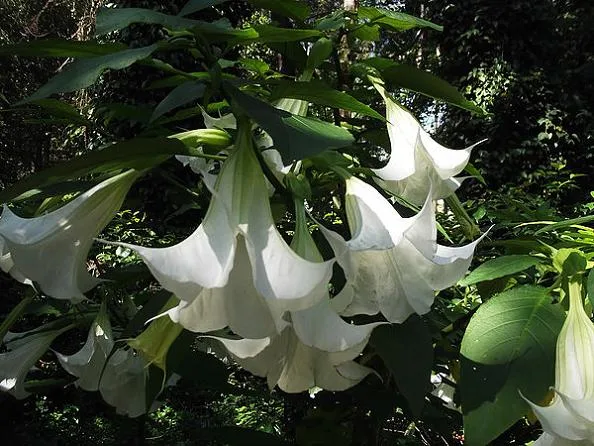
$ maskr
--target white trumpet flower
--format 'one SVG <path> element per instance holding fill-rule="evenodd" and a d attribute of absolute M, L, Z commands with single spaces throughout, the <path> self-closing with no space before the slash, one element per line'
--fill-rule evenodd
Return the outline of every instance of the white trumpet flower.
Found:
<path fill-rule="evenodd" d="M 246 339 L 236 340 L 217 338 L 225 347 L 239 365 L 257 376 L 266 377 L 268 384 L 271 389 L 278 385 L 284 392 L 297 393 L 316 387 L 333 391 L 345 390 L 355 385 L 373 371 L 353 361 L 361 352 L 367 343 L 367 339 L 355 346 L 343 351 L 331 353 L 307 346 L 301 342 L 291 327 L 288 327 L 279 335 L 262 339 Z"/>
<path fill-rule="evenodd" d="M 583 305 L 580 279 L 570 280 L 569 289 L 570 302 L 568 315 L 557 340 L 555 384 L 555 396 L 549 406 L 542 407 L 528 401 L 542 425 L 544 433 L 533 445 L 538 446 L 564 446 L 575 445 L 590 446 L 594 445 L 594 325 L 586 313 Z"/>
<path fill-rule="evenodd" d="M 468 162 L 471 151 L 477 144 L 462 150 L 449 149 L 437 143 L 422 127 L 412 114 L 396 103 L 389 95 L 379 80 L 373 78 L 375 87 L 383 97 L 386 105 L 386 115 L 388 131 L 391 145 L 391 154 L 387 165 L 382 168 L 373 170 L 379 178 L 377 182 L 385 189 L 414 203 L 421 205 L 425 200 L 431 188 L 433 199 L 445 198 L 453 193 L 460 185 L 464 178 L 455 178 L 464 168 Z"/>
<path fill-rule="evenodd" d="M 470 264 L 475 247 L 481 238 L 465 246 L 452 248 L 440 245 L 436 242 L 437 232 L 434 210 L 429 196 L 418 215 L 404 219 L 375 188 L 355 177 L 346 179 L 346 193 L 345 206 L 352 237 L 347 243 L 340 235 L 326 229 L 322 229 L 333 248 L 347 279 L 346 285 L 332 301 L 333 307 L 341 314 L 345 315 L 382 313 L 389 322 L 402 323 L 413 313 L 422 314 L 429 312 L 435 297 L 435 291 L 444 289 L 456 283 L 466 272 Z"/>
<path fill-rule="evenodd" d="M 45 215 L 33 218 L 22 218 L 16 215 L 5 205 L 0 221 L 0 238 L 3 238 L 13 264 L 9 271 L 18 280 L 28 279 L 38 285 L 42 292 L 54 298 L 80 301 L 84 299 L 84 294 L 101 281 L 89 274 L 86 265 L 87 255 L 94 239 L 113 217 L 121 205 L 129 189 L 139 174 L 135 171 L 130 170 L 100 183 L 60 208 Z"/>
<path fill-rule="evenodd" d="M 55 353 L 60 363 L 65 370 L 78 378 L 74 384 L 79 387 L 87 391 L 97 391 L 99 387 L 99 383 L 104 366 L 111 351 L 114 345 L 111 327 L 105 306 L 102 306 L 101 310 L 92 324 L 86 341 L 83 347 L 76 353 L 72 355 L 64 355 L 58 352 Z"/>
<path fill-rule="evenodd" d="M 185 315 L 171 317 L 189 330 L 204 332 L 228 326 L 243 337 L 262 338 L 279 332 L 287 324 L 280 315 L 287 311 L 299 311 L 313 306 L 325 297 L 334 262 L 312 262 L 301 257 L 290 248 L 276 228 L 271 212 L 265 180 L 252 146 L 251 126 L 247 123 L 239 126 L 238 137 L 234 149 L 221 168 L 210 205 L 204 220 L 194 233 L 179 244 L 166 248 L 149 248 L 125 245 L 137 251 L 161 285 L 182 300 L 180 310 L 185 309 Z"/>
<path fill-rule="evenodd" d="M 0 354 L 0 391 L 6 392 L 11 394 L 18 399 L 25 399 L 30 393 L 26 391 L 24 386 L 26 377 L 31 369 L 39 359 L 48 349 L 55 338 L 65 331 L 73 327 L 69 326 L 59 330 L 39 331 L 35 331 L 23 333 L 9 333 L 4 340 L 8 349 L 8 352 Z"/>
<path fill-rule="evenodd" d="M 109 358 L 103 372 L 99 386 L 99 390 L 104 400 L 109 404 L 115 407 L 118 414 L 125 415 L 133 418 L 141 415 L 147 412 L 146 392 L 145 387 L 147 375 L 147 364 L 145 360 L 131 349 L 118 349 Z"/>

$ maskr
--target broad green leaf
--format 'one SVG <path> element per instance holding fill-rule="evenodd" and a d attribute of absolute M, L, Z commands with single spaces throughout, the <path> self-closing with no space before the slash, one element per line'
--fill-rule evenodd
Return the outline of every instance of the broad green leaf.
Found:
<path fill-rule="evenodd" d="M 493 259 L 489 260 L 479 266 L 468 275 L 459 281 L 457 285 L 466 286 L 481 282 L 499 278 L 525 270 L 542 262 L 536 257 L 525 255 L 506 255 Z"/>
<path fill-rule="evenodd" d="M 413 315 L 403 323 L 378 326 L 373 332 L 370 342 L 394 377 L 397 387 L 406 399 L 413 414 L 419 416 L 423 408 L 425 396 L 430 389 L 431 372 L 433 363 L 433 349 L 431 333 L 426 325 L 420 317 Z"/>
<path fill-rule="evenodd" d="M 31 96 L 18 103 L 20 104 L 47 97 L 53 94 L 73 91 L 85 88 L 93 84 L 103 72 L 109 69 L 113 69 L 117 70 L 125 68 L 142 59 L 146 58 L 158 49 L 158 45 L 154 44 L 149 46 L 126 50 L 102 56 L 79 60 L 66 67 L 63 71 L 53 77 L 44 85 Z"/>
<path fill-rule="evenodd" d="M 125 45 L 118 43 L 107 43 L 103 44 L 93 41 L 76 41 L 57 39 L 47 39 L 43 40 L 36 40 L 9 45 L 0 46 L 0 55 L 38 56 L 41 57 L 72 57 L 83 58 L 109 54 L 126 49 Z"/>
<path fill-rule="evenodd" d="M 353 31 L 349 32 L 349 35 L 359 39 L 363 41 L 376 41 L 380 40 L 380 27 L 377 25 L 364 25 L 362 26 L 357 26 Z"/>
<path fill-rule="evenodd" d="M 284 41 L 286 42 L 271 42 L 267 43 L 268 47 L 281 54 L 283 58 L 283 62 L 287 64 L 289 67 L 293 67 L 297 73 L 306 65 L 308 56 L 300 42 L 291 41 L 293 42 Z"/>
<path fill-rule="evenodd" d="M 64 101 L 48 98 L 31 101 L 31 103 L 42 108 L 55 117 L 64 119 L 71 123 L 82 125 L 89 125 L 90 121 L 80 114 L 80 112 L 73 106 Z"/>
<path fill-rule="evenodd" d="M 271 98 L 272 101 L 282 98 L 290 98 L 299 99 L 335 108 L 353 111 L 362 115 L 369 116 L 380 120 L 385 121 L 384 117 L 374 110 L 346 93 L 335 90 L 331 88 L 324 83 L 316 80 L 317 81 L 301 82 L 281 81 L 276 88 L 272 91 Z"/>
<path fill-rule="evenodd" d="M 167 138 L 136 138 L 131 140 L 110 145 L 102 150 L 93 151 L 58 165 L 41 171 L 18 182 L 12 186 L 0 192 L 0 203 L 5 203 L 22 194 L 31 190 L 69 179 L 83 176 L 88 174 L 126 168 L 145 169 L 158 164 L 166 160 L 171 156 L 176 154 L 187 155 L 195 155 L 195 151 L 189 145 L 173 137 Z M 199 130 L 187 132 L 187 140 L 201 141 L 198 136 Z M 224 136 L 227 133 L 217 130 L 213 130 Z M 204 131 L 211 135 L 213 129 Z"/>
<path fill-rule="evenodd" d="M 276 147 L 287 161 L 305 158 L 329 149 L 345 147 L 353 143 L 355 139 L 347 130 L 319 120 L 297 116 L 277 108 L 253 96 L 242 92 L 225 81 L 224 88 L 239 108 L 258 123 L 272 138 Z"/>
<path fill-rule="evenodd" d="M 229 0 L 189 0 L 184 6 L 178 15 L 181 16 L 185 16 L 212 6 L 218 5 L 226 2 Z"/>
<path fill-rule="evenodd" d="M 307 69 L 312 70 L 317 68 L 331 55 L 333 47 L 332 41 L 326 37 L 322 37 L 316 41 L 311 48 L 309 54 L 307 61 Z"/>
<path fill-rule="evenodd" d="M 346 18 L 346 10 L 340 9 L 323 17 L 318 20 L 315 24 L 314 28 L 320 30 L 324 31 L 333 30 L 346 26 L 347 23 Z"/>
<path fill-rule="evenodd" d="M 96 20 L 96 33 L 98 36 L 124 28 L 134 23 L 138 23 L 157 24 L 173 30 L 182 30 L 186 29 L 196 31 L 209 36 L 211 38 L 219 38 L 225 40 L 226 38 L 245 39 L 253 39 L 258 37 L 257 33 L 251 28 L 239 29 L 233 28 L 227 20 L 220 20 L 216 22 L 207 22 L 189 19 L 183 17 L 164 14 L 152 10 L 139 8 L 104 8 L 99 11 Z"/>
<path fill-rule="evenodd" d="M 203 96 L 206 88 L 204 83 L 190 81 L 180 85 L 170 92 L 156 107 L 150 119 L 151 122 L 168 112 L 178 107 L 194 101 Z"/>
<path fill-rule="evenodd" d="M 372 58 L 361 62 L 380 71 L 382 77 L 386 83 L 388 88 L 392 88 L 399 87 L 414 91 L 439 100 L 444 101 L 461 108 L 482 115 L 487 113 L 471 101 L 467 100 L 457 89 L 447 82 L 432 74 L 412 66 L 400 64 L 384 58 Z"/>
<path fill-rule="evenodd" d="M 359 17 L 366 19 L 374 23 L 380 24 L 389 29 L 397 31 L 403 31 L 415 28 L 431 28 L 438 31 L 443 31 L 443 27 L 426 20 L 407 14 L 374 7 L 359 7 L 357 11 Z"/>
<path fill-rule="evenodd" d="M 549 224 L 535 232 L 535 236 L 542 233 L 560 229 L 570 227 L 574 225 L 580 225 L 584 223 L 587 223 L 594 220 L 594 215 L 587 216 L 579 217 L 572 219 L 565 220 Z"/>
<path fill-rule="evenodd" d="M 555 352 L 557 338 L 565 319 L 565 313 L 559 305 L 551 303 L 552 299 L 545 288 L 533 286 L 524 286 L 512 289 L 495 296 L 481 306 L 470 321 L 461 344 L 461 376 L 459 384 L 464 420 L 466 444 L 480 446 L 488 444 L 529 412 L 529 407 L 519 392 L 532 401 L 541 402 L 554 382 Z"/>
<path fill-rule="evenodd" d="M 567 277 L 582 273 L 586 270 L 587 260 L 584 254 L 579 249 L 564 248 L 557 250 L 553 257 L 553 265 L 557 270 L 560 273 Z"/>
<path fill-rule="evenodd" d="M 190 79 L 185 75 L 178 74 L 171 76 L 165 78 L 154 81 L 147 87 L 147 90 L 151 90 L 163 88 L 167 88 L 176 87 L 186 82 Z M 210 78 L 210 74 L 207 72 L 190 72 L 192 73 L 187 73 L 197 80 L 206 80 Z"/>
<path fill-rule="evenodd" d="M 311 13 L 310 8 L 305 1 L 291 0 L 248 0 L 248 2 L 259 8 L 269 10 L 282 16 L 288 17 L 303 22 Z"/>
<path fill-rule="evenodd" d="M 254 28 L 258 34 L 258 36 L 255 40 L 265 43 L 278 43 L 294 41 L 299 41 L 315 37 L 319 37 L 323 35 L 320 31 L 311 29 L 296 29 L 277 27 L 269 25 L 254 25 Z"/>

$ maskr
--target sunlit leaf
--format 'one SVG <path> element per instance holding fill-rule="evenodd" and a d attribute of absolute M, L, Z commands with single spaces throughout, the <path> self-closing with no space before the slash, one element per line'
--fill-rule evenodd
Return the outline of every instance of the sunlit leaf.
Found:
<path fill-rule="evenodd" d="M 333 89 L 321 81 L 299 82 L 293 82 L 285 81 L 280 83 L 272 92 L 271 100 L 283 98 L 290 98 L 299 99 L 339 109 L 353 111 L 362 115 L 369 116 L 380 120 L 385 121 L 384 117 L 370 107 L 364 104 L 348 94 Z"/>
<path fill-rule="evenodd" d="M 541 401 L 554 381 L 554 371 L 556 340 L 565 319 L 565 313 L 558 304 L 553 304 L 547 289 L 534 286 L 523 286 L 498 294 L 482 305 L 470 321 L 461 344 L 461 376 L 459 384 L 464 420 L 466 444 L 481 446 L 489 443 L 529 412 L 529 407 L 520 395 L 519 390 L 527 398 L 533 401 Z"/>
<path fill-rule="evenodd" d="M 471 101 L 467 100 L 457 89 L 447 82 L 428 72 L 409 65 L 400 64 L 388 59 L 380 58 L 371 58 L 361 62 L 380 71 L 383 79 L 386 83 L 388 89 L 393 89 L 399 87 L 414 91 L 436 99 L 440 100 L 481 115 L 487 114 L 483 110 Z"/>
<path fill-rule="evenodd" d="M 354 140 L 353 136 L 346 130 L 323 121 L 294 115 L 283 110 L 278 109 L 271 105 L 253 96 L 242 92 L 228 83 L 224 83 L 225 90 L 242 110 L 259 124 L 274 140 L 274 145 L 281 153 L 287 161 L 304 158 L 332 148 L 340 148 L 350 145 Z"/>
<path fill-rule="evenodd" d="M 359 7 L 357 11 L 359 17 L 360 17 L 381 25 L 395 31 L 403 31 L 415 28 L 431 28 L 438 31 L 442 31 L 443 27 L 426 20 L 404 13 L 373 7 Z"/>
<path fill-rule="evenodd" d="M 502 277 L 525 270 L 542 262 L 536 257 L 526 255 L 507 255 L 486 261 L 473 270 L 470 274 L 459 281 L 457 285 L 466 286 L 485 281 Z"/>

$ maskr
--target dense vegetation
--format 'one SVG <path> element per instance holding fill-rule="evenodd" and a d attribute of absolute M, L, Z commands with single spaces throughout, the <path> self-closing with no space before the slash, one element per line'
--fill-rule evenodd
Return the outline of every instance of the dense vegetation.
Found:
<path fill-rule="evenodd" d="M 214 116 L 231 111 L 231 99 L 241 102 L 238 85 L 263 102 L 285 97 L 310 101 L 309 115 L 353 133 L 356 140 L 334 152 L 294 154 L 285 142 L 282 160 L 305 159 L 301 172 L 279 182 L 271 171 L 265 173 L 277 192 L 270 199 L 276 226 L 287 240 L 299 231 L 292 199 L 307 200 L 313 239 L 326 260 L 335 254 L 316 225 L 323 224 L 348 239 L 347 215 L 341 197 L 345 188 L 336 165 L 369 180 L 370 168 L 385 165 L 390 145 L 383 116 L 390 104 L 376 92 L 366 76 L 380 76 L 394 96 L 414 113 L 436 140 L 448 147 L 463 148 L 484 139 L 474 150 L 464 174 L 470 176 L 454 196 L 447 197 L 438 216 L 440 244 L 463 245 L 492 228 L 476 249 L 470 275 L 438 293 L 430 312 L 375 329 L 359 361 L 376 371 L 349 390 L 287 393 L 241 368 L 206 341 L 185 329 L 165 354 L 166 371 L 148 365 L 147 400 L 152 400 L 172 370 L 183 378 L 163 390 L 153 411 L 133 419 L 120 415 L 95 392 L 81 391 L 50 350 L 37 361 L 25 386 L 33 395 L 21 401 L 0 393 L 0 411 L 7 444 L 278 444 L 323 445 L 338 442 L 355 445 L 424 444 L 527 444 L 541 436 L 541 427 L 516 390 L 541 405 L 553 396 L 546 390 L 554 384 L 554 344 L 568 307 L 571 284 L 583 283 L 590 299 L 594 286 L 592 263 L 594 195 L 588 178 L 594 173 L 594 51 L 589 26 L 594 18 L 594 7 L 587 1 L 523 1 L 504 6 L 487 0 L 443 1 L 359 1 L 359 16 L 340 12 L 348 2 L 325 1 L 287 2 L 285 8 L 273 1 L 189 2 L 215 5 L 187 14 L 187 18 L 211 22 L 224 17 L 236 28 L 266 24 L 282 28 L 305 28 L 311 33 L 299 39 L 277 38 L 233 45 L 217 35 L 188 35 L 188 31 L 154 19 L 104 20 L 103 27 L 119 23 L 100 35 L 96 45 L 123 44 L 133 49 L 162 44 L 156 53 L 118 70 L 107 71 L 85 89 L 56 89 L 60 102 L 40 96 L 21 104 L 57 73 L 64 73 L 79 54 L 57 44 L 53 58 L 42 46 L 46 39 L 93 40 L 98 7 L 142 8 L 176 16 L 187 1 L 123 1 L 108 5 L 100 0 L 28 1 L 0 0 L 0 149 L 2 201 L 25 217 L 52 211 L 112 173 L 109 159 L 95 165 L 65 164 L 117 142 L 140 153 L 145 143 L 151 169 L 131 187 L 123 207 L 98 238 L 158 248 L 184 240 L 204 218 L 213 196 L 193 172 L 170 155 L 197 154 L 182 144 L 169 147 L 167 137 L 208 125 L 199 104 Z M 19 302 L 27 302 L 13 326 L 0 329 L 21 332 L 82 315 L 86 322 L 54 339 L 51 350 L 72 355 L 84 344 L 91 321 L 104 305 L 121 339 L 140 338 L 146 320 L 168 307 L 171 293 L 164 292 L 137 255 L 125 247 L 94 243 L 87 264 L 94 274 L 113 280 L 92 292 L 89 305 L 48 298 L 2 273 L 2 320 L 9 320 Z M 529 310 L 550 323 L 554 336 L 526 323 L 518 329 L 535 334 L 544 351 L 536 354 L 529 343 L 515 345 L 514 355 L 501 363 L 473 362 L 477 357 L 488 357 L 498 343 L 480 324 L 506 313 L 506 300 L 529 303 Z M 340 101 L 319 91 L 297 91 L 289 85 L 310 66 L 315 80 L 351 96 Z M 205 173 L 221 174 L 220 144 L 202 140 L 199 152 L 215 161 Z M 374 7 L 409 13 L 399 29 L 394 20 L 372 25 Z M 413 216 L 421 207 L 395 194 L 392 201 L 403 215 Z M 246 113 L 278 142 L 273 129 L 244 102 Z M 346 320 L 360 325 L 385 320 L 382 316 L 356 315 Z M 300 41 L 319 46 L 322 56 L 312 62 Z M 339 289 L 345 282 L 344 273 L 335 271 L 331 286 Z M 228 128 L 221 136 L 224 146 L 237 135 Z M 189 79 L 207 86 L 178 90 Z M 61 171 L 46 171 L 50 166 L 68 166 Z M 470 341 L 484 339 L 478 351 Z M 229 78 L 242 81 L 229 87 Z M 345 136 L 335 132 L 334 142 Z"/>

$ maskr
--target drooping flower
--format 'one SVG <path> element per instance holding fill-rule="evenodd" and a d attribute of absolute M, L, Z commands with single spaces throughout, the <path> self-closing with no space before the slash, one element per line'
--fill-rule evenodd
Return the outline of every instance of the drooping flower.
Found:
<path fill-rule="evenodd" d="M 8 352 L 0 354 L 0 391 L 6 392 L 11 394 L 18 399 L 25 399 L 30 393 L 26 391 L 24 386 L 26 377 L 31 369 L 39 359 L 48 349 L 55 338 L 72 327 L 69 326 L 58 330 L 48 330 L 44 331 L 36 330 L 24 333 L 9 333 L 4 340 L 8 349 Z"/>
<path fill-rule="evenodd" d="M 69 373 L 78 378 L 74 384 L 79 387 L 87 391 L 97 391 L 102 372 L 108 357 L 112 350 L 114 345 L 111 326 L 105 304 L 101 308 L 89 331 L 87 339 L 83 347 L 77 352 L 72 355 L 64 355 L 58 352 L 55 353 L 62 367 Z"/>
<path fill-rule="evenodd" d="M 353 361 L 365 347 L 373 330 L 378 324 L 353 325 L 343 320 L 331 307 L 327 290 L 324 298 L 312 307 L 298 311 L 289 311 L 286 325 L 277 334 L 261 339 L 243 339 L 237 340 L 217 338 L 238 363 L 247 370 L 259 376 L 266 377 L 270 389 L 277 385 L 286 392 L 300 392 L 317 387 L 329 390 L 343 390 L 355 385 L 372 371 Z M 295 199 L 296 219 L 295 235 L 291 245 L 298 254 L 311 261 L 322 261 L 321 256 L 307 227 L 303 200 Z"/>
<path fill-rule="evenodd" d="M 99 385 L 99 390 L 104 400 L 109 404 L 115 407 L 118 414 L 125 415 L 133 418 L 141 415 L 147 412 L 146 390 L 145 389 L 147 374 L 147 363 L 141 356 L 137 354 L 130 348 L 126 349 L 122 348 L 117 350 L 110 356 L 104 369 Z"/>
<path fill-rule="evenodd" d="M 0 221 L 0 235 L 4 240 L 13 266 L 8 270 L 17 280 L 28 279 L 37 284 L 43 293 L 55 298 L 77 301 L 84 299 L 84 294 L 96 285 L 100 281 L 88 273 L 86 263 L 87 255 L 94 239 L 113 217 L 121 205 L 130 187 L 139 174 L 135 171 L 130 170 L 100 183 L 57 210 L 35 218 L 20 218 L 5 205 Z"/>
<path fill-rule="evenodd" d="M 570 302 L 568 315 L 557 340 L 556 357 L 555 388 L 555 395 L 550 405 L 543 407 L 528 401 L 542 425 L 544 433 L 534 444 L 539 446 L 594 445 L 594 325 L 584 310 L 580 279 L 570 280 L 569 285 L 569 294 Z"/>
<path fill-rule="evenodd" d="M 345 242 L 341 236 L 326 229 L 322 229 L 336 253 L 338 262 L 344 270 L 347 281 L 343 289 L 332 301 L 333 306 L 341 314 L 345 315 L 382 313 L 387 320 L 394 323 L 401 323 L 414 313 L 423 314 L 429 312 L 435 297 L 435 291 L 444 289 L 456 283 L 466 272 L 470 264 L 475 247 L 480 239 L 461 247 L 446 247 L 437 243 L 437 230 L 433 207 L 429 196 L 418 215 L 408 218 L 402 218 L 393 207 L 375 188 L 355 177 L 349 177 L 346 181 L 346 192 L 345 207 L 352 238 Z"/>
<path fill-rule="evenodd" d="M 181 299 L 180 310 L 185 310 L 185 316 L 171 317 L 189 330 L 204 332 L 228 326 L 242 337 L 263 338 L 281 331 L 287 322 L 281 317 L 284 312 L 306 309 L 322 300 L 327 292 L 327 287 L 332 271 L 332 262 L 312 262 L 296 254 L 287 244 L 276 228 L 271 212 L 266 183 L 252 146 L 251 125 L 247 122 L 240 124 L 234 149 L 221 168 L 210 205 L 204 220 L 192 235 L 180 243 L 171 247 L 159 249 L 125 245 L 137 251 L 161 285 Z"/>
<path fill-rule="evenodd" d="M 243 339 L 237 340 L 217 338 L 237 362 L 239 365 L 257 376 L 266 377 L 268 384 L 271 389 L 277 385 L 285 392 L 296 393 L 308 390 L 315 387 L 333 391 L 345 390 L 355 385 L 373 371 L 353 361 L 361 352 L 367 343 L 367 339 L 355 346 L 343 351 L 329 352 L 306 346 L 299 339 L 291 327 L 287 327 L 278 335 L 261 339 Z"/>
<path fill-rule="evenodd" d="M 433 199 L 445 198 L 455 191 L 461 183 L 464 178 L 455 178 L 464 168 L 468 162 L 471 150 L 477 144 L 462 150 L 455 150 L 449 149 L 437 143 L 422 127 L 415 117 L 394 101 L 386 91 L 380 80 L 372 78 L 375 87 L 383 97 L 386 105 L 386 116 L 391 148 L 390 159 L 385 167 L 373 170 L 379 178 L 377 182 L 385 189 L 414 203 L 420 205 L 424 202 L 431 188 Z"/>

